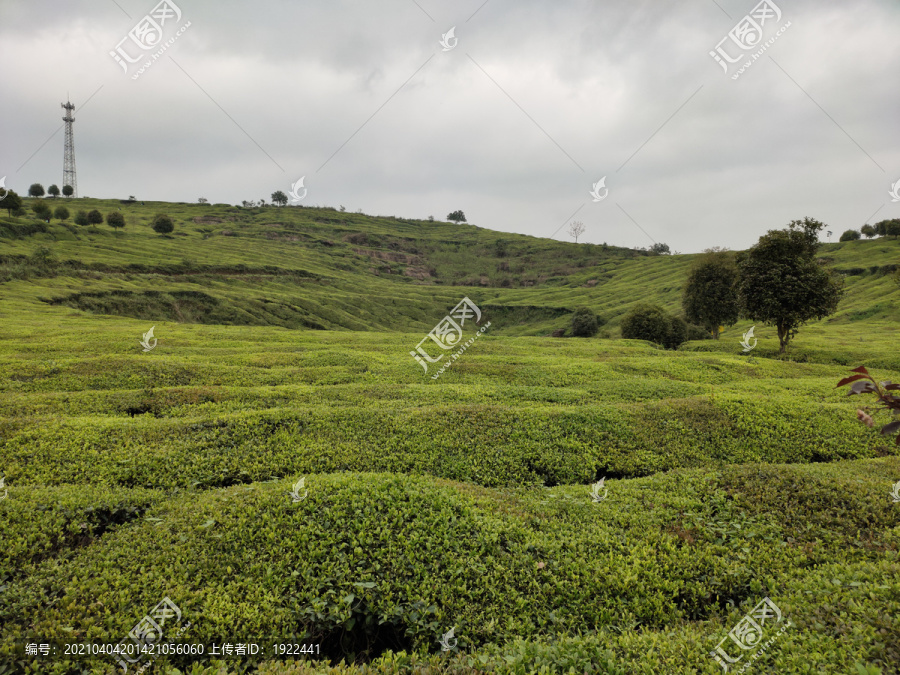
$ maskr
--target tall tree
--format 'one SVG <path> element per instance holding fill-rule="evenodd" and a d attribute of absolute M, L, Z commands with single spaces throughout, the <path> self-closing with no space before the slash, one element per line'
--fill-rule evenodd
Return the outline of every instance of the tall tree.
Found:
<path fill-rule="evenodd" d="M 114 229 L 123 228 L 125 227 L 125 219 L 123 215 L 120 211 L 112 211 L 107 214 L 106 217 L 107 224 Z"/>
<path fill-rule="evenodd" d="M 282 191 L 278 190 L 271 194 L 271 199 L 273 203 L 283 206 L 287 204 L 288 198 L 286 194 Z"/>
<path fill-rule="evenodd" d="M 700 258 L 695 262 L 689 272 L 682 296 L 682 305 L 686 318 L 692 323 L 702 326 L 712 334 L 715 339 L 719 339 L 721 327 L 734 325 L 739 318 L 740 308 L 737 289 L 738 271 L 732 254 L 723 252 L 711 252 Z"/>
<path fill-rule="evenodd" d="M 813 319 L 821 319 L 835 312 L 843 293 L 840 277 L 825 268 L 815 258 L 819 247 L 818 232 L 825 227 L 823 223 L 807 217 L 802 221 L 794 220 L 784 230 L 771 230 L 747 251 L 738 254 L 737 261 L 740 279 L 738 289 L 742 313 L 752 320 L 776 326 L 780 344 L 780 352 L 784 353 L 790 341 L 796 334 L 800 326 Z"/>
<path fill-rule="evenodd" d="M 6 195 L 0 203 L 0 207 L 7 209 L 9 216 L 22 207 L 22 201 L 20 196 L 13 190 L 9 190 Z"/>
<path fill-rule="evenodd" d="M 38 183 L 30 185 L 28 193 L 30 197 L 42 197 L 45 193 L 43 186 Z"/>
<path fill-rule="evenodd" d="M 52 197 L 58 197 L 60 194 L 60 190 L 58 186 L 54 184 L 49 186 L 47 193 Z"/>

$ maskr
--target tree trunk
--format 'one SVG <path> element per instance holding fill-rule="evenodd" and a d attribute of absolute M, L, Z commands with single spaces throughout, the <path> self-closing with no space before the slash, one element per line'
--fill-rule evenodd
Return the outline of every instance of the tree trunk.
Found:
<path fill-rule="evenodd" d="M 783 326 L 782 324 L 778 324 L 777 327 L 778 336 L 780 344 L 780 349 L 779 353 L 783 354 L 786 350 L 788 339 L 788 332 L 787 327 Z"/>

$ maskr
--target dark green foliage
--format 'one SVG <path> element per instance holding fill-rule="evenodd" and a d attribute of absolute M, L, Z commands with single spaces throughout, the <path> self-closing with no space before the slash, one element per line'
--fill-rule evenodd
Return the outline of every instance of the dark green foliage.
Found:
<path fill-rule="evenodd" d="M 88 215 L 86 211 L 82 210 L 79 210 L 74 217 L 73 220 L 75 224 L 83 226 L 89 225 Z"/>
<path fill-rule="evenodd" d="M 667 255 L 671 253 L 670 248 L 667 244 L 661 242 L 657 242 L 650 246 L 649 251 L 654 254 L 659 255 Z"/>
<path fill-rule="evenodd" d="M 152 221 L 152 227 L 154 231 L 160 234 L 166 234 L 171 233 L 174 229 L 174 224 L 171 218 L 164 214 L 157 214 Z"/>
<path fill-rule="evenodd" d="M 67 197 L 71 197 L 74 193 L 74 189 L 70 185 L 67 185 L 63 186 L 62 191 L 63 196 Z"/>
<path fill-rule="evenodd" d="M 38 183 L 30 185 L 28 193 L 29 197 L 41 197 L 46 193 L 42 185 Z"/>
<path fill-rule="evenodd" d="M 463 222 L 467 222 L 463 210 L 458 210 L 450 213 L 447 217 L 447 221 L 452 221 L 458 223 Z"/>
<path fill-rule="evenodd" d="M 276 204 L 283 206 L 287 204 L 288 198 L 283 191 L 278 190 L 271 194 L 271 201 Z"/>
<path fill-rule="evenodd" d="M 49 186 L 47 193 L 52 197 L 58 197 L 60 194 L 60 190 L 58 186 L 54 184 Z"/>
<path fill-rule="evenodd" d="M 739 295 L 743 314 L 752 320 L 774 325 L 778 333 L 781 354 L 785 351 L 789 342 L 803 324 L 812 319 L 821 319 L 835 312 L 843 293 L 839 276 L 825 269 L 816 258 L 818 247 L 818 232 L 825 226 L 821 222 L 805 217 L 803 221 L 792 221 L 786 229 L 769 231 L 748 251 L 739 254 L 737 260 L 740 278 Z"/>
<path fill-rule="evenodd" d="M 46 203 L 42 202 L 38 202 L 32 205 L 32 210 L 39 219 L 46 220 L 51 217 L 51 209 Z"/>
<path fill-rule="evenodd" d="M 843 242 L 859 240 L 861 237 L 860 231 L 849 229 L 841 234 L 839 241 Z"/>
<path fill-rule="evenodd" d="M 866 224 L 861 227 L 860 231 L 863 236 L 864 234 L 866 238 L 871 238 L 877 235 L 875 228 L 871 224 Z"/>
<path fill-rule="evenodd" d="M 575 310 L 572 316 L 571 323 L 572 335 L 575 337 L 592 337 L 598 332 L 599 326 L 596 315 L 588 308 L 582 307 Z"/>
<path fill-rule="evenodd" d="M 892 219 L 888 220 L 883 220 L 875 224 L 874 228 L 877 234 L 881 236 L 900 236 L 900 219 Z"/>
<path fill-rule="evenodd" d="M 69 210 L 65 206 L 59 205 L 54 211 L 54 217 L 59 220 L 63 221 L 67 220 L 70 216 Z"/>
<path fill-rule="evenodd" d="M 9 215 L 12 216 L 17 211 L 22 208 L 22 199 L 15 191 L 9 190 L 4 198 L 0 203 L 0 207 L 7 209 Z"/>
<path fill-rule="evenodd" d="M 646 340 L 659 344 L 669 349 L 675 349 L 687 339 L 687 326 L 683 319 L 669 315 L 659 305 L 641 304 L 632 308 L 621 321 L 622 338 Z"/>
<path fill-rule="evenodd" d="M 94 209 L 87 213 L 87 218 L 88 224 L 94 225 L 103 223 L 103 217 L 102 213 L 98 210 Z"/>
<path fill-rule="evenodd" d="M 110 227 L 117 228 L 125 228 L 125 219 L 123 214 L 119 211 L 112 211 L 107 214 L 106 219 L 107 223 Z"/>
<path fill-rule="evenodd" d="M 682 307 L 688 320 L 703 327 L 718 340 L 720 335 L 720 327 L 734 325 L 739 317 L 739 301 L 737 289 L 738 273 L 733 256 L 728 253 L 710 253 L 696 261 L 689 272 L 682 296 Z"/>

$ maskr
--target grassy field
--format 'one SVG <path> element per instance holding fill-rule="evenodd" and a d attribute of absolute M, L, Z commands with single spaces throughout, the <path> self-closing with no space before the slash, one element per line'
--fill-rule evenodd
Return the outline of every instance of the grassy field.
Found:
<path fill-rule="evenodd" d="M 257 208 L 79 199 L 69 207 L 126 213 L 125 231 L 0 216 L 0 469 L 8 495 L 0 501 L 0 673 L 115 673 L 114 658 L 38 660 L 13 654 L 28 639 L 118 642 L 165 596 L 180 607 L 183 639 L 198 643 L 256 641 L 317 644 L 318 658 L 158 656 L 154 672 L 229 675 L 244 673 L 722 673 L 710 652 L 767 596 L 783 617 L 763 626 L 768 649 L 743 652 L 728 638 L 721 648 L 758 673 L 892 673 L 900 662 L 900 506 L 890 495 L 900 473 L 898 446 L 855 420 L 861 401 L 834 386 L 853 366 L 866 365 L 878 380 L 900 381 L 900 288 L 892 278 L 900 259 L 900 239 L 824 244 L 819 255 L 844 275 L 847 293 L 834 317 L 804 327 L 785 356 L 771 327 L 757 326 L 758 347 L 746 355 L 738 342 L 749 321 L 727 329 L 721 339 L 688 342 L 675 352 L 619 338 L 618 322 L 632 304 L 650 299 L 675 312 L 692 255 L 660 256 L 618 248 L 557 242 L 462 225 L 351 214 L 324 208 Z M 464 295 L 479 305 L 490 327 L 436 380 L 409 353 Z M 594 309 L 605 322 L 597 339 L 551 338 L 579 305 Z M 158 211 L 174 216 L 176 231 L 160 237 L 148 225 Z M 144 352 L 139 341 L 152 325 L 158 343 Z M 444 652 L 440 640 L 453 627 L 455 645 Z"/>

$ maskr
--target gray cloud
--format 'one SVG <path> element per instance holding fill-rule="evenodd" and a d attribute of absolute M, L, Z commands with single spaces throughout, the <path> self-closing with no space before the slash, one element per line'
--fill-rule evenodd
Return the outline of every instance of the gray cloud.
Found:
<path fill-rule="evenodd" d="M 307 204 L 340 205 L 374 214 L 440 218 L 460 207 L 475 225 L 549 237 L 574 214 L 588 226 L 583 241 L 635 246 L 661 240 L 684 253 L 719 244 L 743 249 L 765 231 L 807 215 L 825 221 L 836 235 L 869 219 L 900 217 L 900 203 L 891 203 L 887 190 L 900 176 L 900 135 L 897 128 L 900 7 L 892 1 L 778 2 L 789 27 L 737 81 L 725 74 L 708 53 L 756 3 L 739 0 L 550 2 L 395 0 L 379 3 L 265 1 L 260 3 L 176 1 L 190 27 L 137 81 L 124 74 L 108 53 L 155 3 L 131 0 L 76 3 L 41 1 L 3 4 L 0 13 L 0 86 L 6 94 L 0 102 L 0 173 L 11 188 L 24 191 L 31 182 L 61 183 L 62 131 L 37 150 L 62 125 L 60 104 L 68 93 L 76 107 L 75 139 L 80 195 L 182 201 L 238 202 L 265 197 L 306 175 Z M 610 192 L 606 200 L 594 204 L 588 190 L 604 175 Z M 454 25 L 458 46 L 444 53 L 437 40 Z"/>

